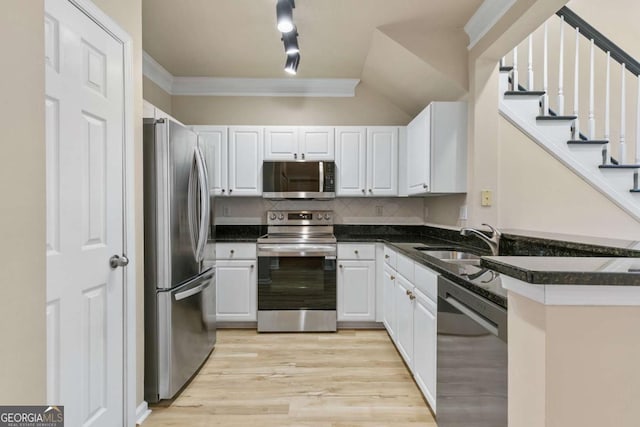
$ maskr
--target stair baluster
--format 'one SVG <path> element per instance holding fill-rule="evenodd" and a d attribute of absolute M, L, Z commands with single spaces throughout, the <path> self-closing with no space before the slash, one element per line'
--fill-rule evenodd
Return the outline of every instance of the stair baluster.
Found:
<path fill-rule="evenodd" d="M 606 165 L 610 163 L 610 118 L 610 63 L 611 65 L 610 56 L 610 51 L 607 51 L 605 86 L 605 109 L 604 118 L 605 122 L 604 129 L 604 139 L 608 142 L 603 146 L 602 157 L 602 165 Z"/>
<path fill-rule="evenodd" d="M 559 46 L 559 63 L 558 86 L 558 115 L 564 115 L 564 96 L 563 92 L 564 70 L 564 17 L 561 17 L 560 35 Z"/>
<path fill-rule="evenodd" d="M 594 89 L 594 41 L 592 38 L 590 41 L 590 60 L 589 67 L 589 97 L 588 136 L 590 140 L 596 140 L 595 131 L 595 122 Z"/>
<path fill-rule="evenodd" d="M 573 115 L 576 116 L 572 128 L 572 139 L 576 140 L 580 140 L 579 123 L 579 57 L 579 28 L 576 28 L 575 35 L 575 54 L 574 77 L 574 111 Z"/>
<path fill-rule="evenodd" d="M 529 91 L 534 91 L 534 83 L 533 60 L 533 36 L 531 33 L 528 38 L 528 85 L 527 87 Z"/>
<path fill-rule="evenodd" d="M 620 122 L 619 147 L 619 155 L 618 153 L 619 164 L 625 164 L 626 154 L 625 132 L 626 126 L 626 85 L 625 81 L 626 73 L 626 66 L 624 62 L 621 67 L 621 99 Z"/>
<path fill-rule="evenodd" d="M 545 92 L 542 98 L 542 115 L 549 115 L 549 108 L 548 85 L 548 26 L 546 21 L 544 24 L 543 53 L 543 91 Z"/>
<path fill-rule="evenodd" d="M 512 82 L 512 89 L 513 91 L 517 91 L 519 90 L 518 71 L 518 50 L 517 46 L 516 46 L 513 51 L 513 61 Z"/>

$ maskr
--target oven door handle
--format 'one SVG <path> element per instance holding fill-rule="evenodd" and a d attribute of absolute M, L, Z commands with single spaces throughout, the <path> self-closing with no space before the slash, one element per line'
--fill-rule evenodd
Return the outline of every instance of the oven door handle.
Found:
<path fill-rule="evenodd" d="M 322 256 L 328 259 L 335 259 L 337 251 L 335 246 L 325 245 L 327 246 L 304 246 L 296 245 L 292 246 L 282 245 L 261 245 L 259 244 L 257 248 L 257 257 L 271 257 L 275 256 L 286 257 L 313 257 Z"/>

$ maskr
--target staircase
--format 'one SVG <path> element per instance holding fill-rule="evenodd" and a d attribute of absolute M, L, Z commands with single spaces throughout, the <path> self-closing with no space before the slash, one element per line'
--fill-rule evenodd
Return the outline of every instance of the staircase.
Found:
<path fill-rule="evenodd" d="M 640 222 L 640 189 L 638 179 L 640 164 L 640 64 L 565 6 L 511 52 L 501 60 L 499 88 L 500 92 L 499 113 L 592 186 L 633 217 Z M 636 104 L 634 112 L 626 106 L 635 96 Z M 612 83 L 612 70 L 617 71 L 616 80 Z M 565 98 L 569 98 L 571 109 L 566 108 Z M 571 65 L 570 73 L 565 71 L 567 64 Z M 628 139 L 634 143 L 629 148 Z M 520 75 L 527 76 L 521 81 Z M 638 90 L 634 94 L 634 84 Z"/>

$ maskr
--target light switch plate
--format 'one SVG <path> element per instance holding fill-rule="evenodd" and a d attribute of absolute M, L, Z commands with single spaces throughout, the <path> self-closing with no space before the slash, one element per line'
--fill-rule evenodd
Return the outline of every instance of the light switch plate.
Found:
<path fill-rule="evenodd" d="M 485 206 L 487 207 L 492 205 L 492 191 L 490 190 L 482 190 L 481 193 L 481 206 Z"/>

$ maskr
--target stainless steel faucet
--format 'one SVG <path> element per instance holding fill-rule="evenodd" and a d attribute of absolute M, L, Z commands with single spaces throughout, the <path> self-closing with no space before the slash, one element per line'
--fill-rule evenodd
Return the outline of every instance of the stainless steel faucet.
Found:
<path fill-rule="evenodd" d="M 477 229 L 465 227 L 460 230 L 460 234 L 464 236 L 468 236 L 472 234 L 484 241 L 491 249 L 491 253 L 495 256 L 499 254 L 499 246 L 501 234 L 496 228 L 488 224 L 484 223 L 481 225 L 488 227 L 492 232 L 489 237 Z"/>

